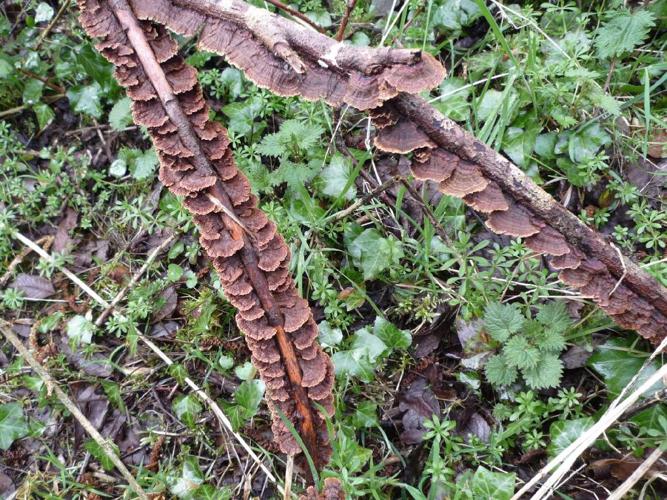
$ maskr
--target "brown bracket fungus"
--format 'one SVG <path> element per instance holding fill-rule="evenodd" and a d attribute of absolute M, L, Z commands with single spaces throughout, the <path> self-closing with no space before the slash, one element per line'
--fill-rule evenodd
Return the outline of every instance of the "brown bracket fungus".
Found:
<path fill-rule="evenodd" d="M 132 108 L 135 121 L 148 129 L 160 159 L 160 179 L 173 193 L 184 197 L 184 204 L 192 213 L 201 233 L 200 240 L 219 274 L 226 296 L 238 310 L 237 324 L 244 333 L 252 354 L 252 360 L 266 385 L 267 400 L 273 415 L 273 430 L 275 439 L 285 454 L 301 453 L 299 445 L 279 416 L 280 411 L 290 420 L 303 439 L 318 469 L 328 461 L 331 451 L 324 420 L 333 414 L 333 365 L 317 343 L 318 330 L 307 302 L 299 296 L 289 273 L 290 252 L 275 226 L 257 206 L 257 199 L 251 193 L 248 181 L 235 165 L 225 130 L 219 124 L 208 119 L 208 108 L 196 79 L 196 71 L 184 63 L 175 42 L 159 24 L 139 21 L 126 0 L 79 0 L 81 23 L 89 35 L 99 39 L 96 45 L 102 54 L 116 66 L 115 75 L 133 101 Z"/>

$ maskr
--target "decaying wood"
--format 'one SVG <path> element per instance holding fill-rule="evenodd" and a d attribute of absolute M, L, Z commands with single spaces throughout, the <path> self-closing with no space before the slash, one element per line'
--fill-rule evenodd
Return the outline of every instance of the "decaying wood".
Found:
<path fill-rule="evenodd" d="M 183 202 L 200 228 L 200 241 L 218 272 L 226 296 L 238 310 L 236 319 L 252 353 L 252 360 L 266 385 L 267 401 L 273 415 L 274 438 L 284 453 L 296 455 L 302 450 L 280 417 L 280 412 L 290 420 L 303 439 L 316 465 L 320 467 L 328 461 L 331 451 L 324 420 L 333 414 L 333 365 L 317 343 L 317 327 L 307 302 L 299 296 L 289 272 L 290 253 L 276 227 L 257 206 L 257 199 L 251 194 L 248 180 L 238 169 L 233 159 L 225 129 L 208 118 L 208 110 L 193 68 L 187 65 L 179 54 L 177 44 L 159 24 L 139 21 L 126 0 L 79 0 L 81 23 L 90 36 L 100 39 L 95 47 L 116 66 L 115 75 L 131 99 L 134 121 L 148 129 L 160 159 L 160 179 L 175 194 L 183 197 Z"/>
<path fill-rule="evenodd" d="M 504 157 L 476 139 L 414 94 L 437 85 L 445 72 L 431 56 L 420 51 L 362 48 L 346 45 L 238 0 L 162 0 L 151 2 L 131 0 L 139 17 L 155 20 L 180 33 L 199 37 L 198 46 L 223 55 L 257 84 L 281 95 L 300 95 L 307 99 L 323 99 L 331 105 L 347 104 L 361 110 L 370 110 L 377 131 L 375 146 L 387 152 L 412 155 L 412 171 L 417 179 L 438 182 L 443 193 L 462 198 L 467 205 L 485 215 L 487 226 L 495 233 L 524 238 L 526 245 L 538 254 L 545 255 L 564 283 L 590 298 L 622 327 L 634 329 L 655 343 L 667 336 L 667 290 L 635 263 L 557 202 Z"/>

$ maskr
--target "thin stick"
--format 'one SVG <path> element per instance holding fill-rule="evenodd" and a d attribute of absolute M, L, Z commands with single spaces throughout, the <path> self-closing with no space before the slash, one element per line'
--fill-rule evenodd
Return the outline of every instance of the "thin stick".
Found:
<path fill-rule="evenodd" d="M 321 33 L 325 33 L 324 29 L 314 22 L 304 14 L 284 4 L 278 0 L 264 0 L 268 3 L 273 5 L 279 9 L 284 11 L 288 13 L 292 16 L 302 21 L 314 29 Z"/>
<path fill-rule="evenodd" d="M 70 2 L 66 1 L 63 1 L 62 5 L 54 17 L 49 24 L 44 30 L 41 34 L 33 50 L 37 50 L 46 37 L 50 32 L 53 28 L 57 22 L 68 6 Z"/>
<path fill-rule="evenodd" d="M 122 461 L 117 455 L 109 443 L 98 431 L 66 394 L 43 366 L 39 364 L 14 333 L 6 321 L 0 319 L 0 330 L 6 339 L 10 342 L 23 358 L 40 377 L 44 382 L 50 392 L 54 393 L 58 399 L 76 419 L 84 429 L 93 439 L 112 462 L 138 496 L 143 499 L 148 500 L 148 497 L 141 487 Z"/>
<path fill-rule="evenodd" d="M 350 206 L 340 211 L 333 214 L 325 219 L 325 223 L 330 220 L 336 221 L 340 220 L 351 213 L 374 197 L 388 189 L 401 179 L 401 176 L 397 175 L 388 179 L 383 183 L 364 195 L 364 196 L 358 199 Z"/>
<path fill-rule="evenodd" d="M 290 500 L 292 495 L 291 489 L 293 477 L 294 455 L 289 454 L 287 458 L 286 468 L 285 475 L 285 488 L 283 496 L 283 500 Z"/>
<path fill-rule="evenodd" d="M 108 307 L 105 308 L 94 323 L 98 327 L 102 325 L 106 318 L 119 302 L 123 299 L 127 292 L 135 286 L 138 281 L 155 259 L 159 253 L 175 239 L 176 235 L 172 234 L 153 250 L 139 270 L 134 274 L 128 284 L 120 291 L 118 293 L 111 302 Z"/>
<path fill-rule="evenodd" d="M 6 271 L 0 279 L 0 288 L 4 287 L 11 276 L 14 270 L 32 250 L 30 247 L 26 247 L 14 257 L 8 266 Z M 43 245 L 48 248 L 54 240 L 53 236 L 44 236 L 35 242 L 38 245 Z"/>
<path fill-rule="evenodd" d="M 622 500 L 625 496 L 642 477 L 650 470 L 654 463 L 660 459 L 664 453 L 660 448 L 656 448 L 642 463 L 608 498 L 608 500 Z"/>
<path fill-rule="evenodd" d="M 596 423 L 556 457 L 546 465 L 511 498 L 517 500 L 525 494 L 550 471 L 560 463 L 562 463 L 540 488 L 531 498 L 537 500 L 544 498 L 550 494 L 554 486 L 567 472 L 583 452 L 633 404 L 649 389 L 667 375 L 667 363 L 645 380 L 645 382 L 624 400 L 616 406 L 607 410 Z"/>
<path fill-rule="evenodd" d="M 191 378 L 187 377 L 183 380 L 209 407 L 223 425 L 235 438 L 241 446 L 264 473 L 271 482 L 275 484 L 279 492 L 283 493 L 284 489 L 277 481 L 275 477 L 240 434 L 234 431 L 230 421 L 215 401 L 213 401 Z M 60 265 L 59 270 L 100 305 L 106 309 L 111 304 L 100 296 L 73 273 L 64 267 Z M 15 231 L 14 236 L 25 245 L 31 248 L 43 258 L 51 263 L 55 263 L 53 257 L 38 246 L 31 240 L 19 233 Z M 160 348 L 142 334 L 137 333 L 139 339 L 169 366 L 175 364 Z"/>
<path fill-rule="evenodd" d="M 356 0 L 348 0 L 345 11 L 338 30 L 334 38 L 339 42 L 343 41 L 346 28 L 349 21 L 350 15 L 356 5 Z"/>

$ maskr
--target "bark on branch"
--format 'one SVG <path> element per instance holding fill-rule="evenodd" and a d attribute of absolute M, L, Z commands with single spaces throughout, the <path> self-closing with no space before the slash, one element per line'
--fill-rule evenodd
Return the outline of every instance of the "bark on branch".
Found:
<path fill-rule="evenodd" d="M 378 148 L 388 152 L 413 155 L 413 172 L 418 179 L 438 182 L 444 193 L 462 198 L 471 207 L 487 216 L 487 226 L 496 233 L 525 238 L 526 245 L 537 253 L 546 255 L 563 282 L 593 300 L 622 327 L 634 329 L 653 342 L 659 342 L 667 333 L 667 290 L 598 233 L 589 228 L 528 178 L 512 163 L 447 119 L 423 100 L 411 95 L 434 87 L 444 77 L 444 69 L 430 56 L 420 51 L 362 48 L 345 45 L 284 18 L 251 6 L 240 0 L 159 0 L 152 2 L 130 0 L 139 18 L 153 19 L 182 34 L 199 36 L 198 46 L 223 55 L 257 84 L 281 95 L 300 95 L 307 99 L 323 99 L 331 105 L 347 104 L 361 110 L 370 110 L 378 133 L 374 141 Z"/>

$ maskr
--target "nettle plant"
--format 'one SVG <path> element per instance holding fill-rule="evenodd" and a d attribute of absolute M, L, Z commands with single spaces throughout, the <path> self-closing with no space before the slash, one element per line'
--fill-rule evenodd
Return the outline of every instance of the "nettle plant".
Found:
<path fill-rule="evenodd" d="M 433 183 L 442 194 L 461 199 L 464 204 L 483 215 L 486 226 L 497 234 L 523 238 L 523 244 L 559 272 L 559 279 L 593 301 L 623 327 L 633 328 L 657 343 L 667 329 L 667 290 L 552 198 L 508 160 L 466 132 L 415 95 L 433 89 L 445 76 L 444 66 L 424 50 L 359 47 L 341 43 L 242 1 L 172 0 L 79 0 L 81 25 L 97 40 L 96 47 L 115 67 L 115 77 L 128 93 L 135 123 L 146 128 L 157 153 L 160 181 L 183 202 L 199 229 L 201 245 L 217 271 L 224 294 L 238 311 L 235 323 L 244 334 L 254 364 L 266 388 L 266 399 L 272 414 L 274 439 L 286 454 L 307 459 L 312 484 L 331 457 L 332 447 L 326 422 L 334 414 L 333 364 L 318 342 L 319 333 L 310 308 L 292 279 L 290 248 L 260 206 L 232 151 L 237 135 L 255 136 L 254 120 L 265 111 L 267 90 L 254 94 L 251 104 L 222 109 L 230 118 L 231 135 L 214 119 L 197 79 L 197 71 L 185 61 L 167 28 L 194 40 L 198 48 L 223 55 L 258 86 L 285 97 L 298 97 L 368 112 L 374 130 L 373 145 L 385 153 L 408 155 L 410 172 L 416 180 Z M 514 305 L 492 305 L 485 310 L 484 325 L 499 351 L 487 364 L 487 376 L 494 385 L 509 385 L 521 377 L 533 388 L 556 386 L 563 368 L 558 358 L 570 322 L 561 303 L 539 307 L 534 318 L 522 314 Z M 255 162 L 263 157 L 275 168 L 265 187 L 284 183 L 295 189 L 316 174 L 315 164 L 305 164 L 307 150 L 325 133 L 322 126 L 289 119 L 254 147 L 241 153 L 243 162 Z M 358 333 L 339 355 L 351 371 L 367 367 L 410 345 L 410 334 L 380 321 Z M 399 246 L 367 229 L 355 235 L 349 251 L 368 279 L 402 256 Z M 129 153 L 116 171 L 142 178 L 152 170 L 153 159 Z M 211 74 L 205 83 L 219 95 L 238 93 L 237 77 L 230 73 Z M 350 181 L 331 184 L 339 175 L 323 176 L 324 194 L 351 201 L 356 196 Z M 329 171 L 346 172 L 350 166 L 335 155 L 328 162 Z M 198 412 L 187 399 L 176 409 L 183 414 Z M 367 369 L 355 374 L 368 379 Z M 341 336 L 329 331 L 332 342 Z"/>
<path fill-rule="evenodd" d="M 565 306 L 561 301 L 536 306 L 537 312 L 534 317 L 524 315 L 516 304 L 491 303 L 486 307 L 483 318 L 484 330 L 489 336 L 497 352 L 486 361 L 485 372 L 488 381 L 496 387 L 507 386 L 523 380 L 532 389 L 541 389 L 555 387 L 559 385 L 563 370 L 563 363 L 558 357 L 566 345 L 565 333 L 573 325 Z"/>

